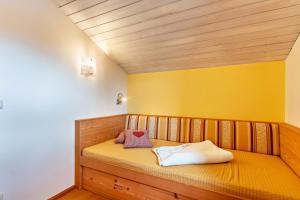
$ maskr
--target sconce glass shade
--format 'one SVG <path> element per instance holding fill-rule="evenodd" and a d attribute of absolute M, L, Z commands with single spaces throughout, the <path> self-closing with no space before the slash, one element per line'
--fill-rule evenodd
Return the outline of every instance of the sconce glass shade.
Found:
<path fill-rule="evenodd" d="M 119 105 L 123 103 L 124 102 L 126 102 L 127 98 L 125 97 L 124 96 L 122 93 L 118 93 L 117 98 L 117 103 L 115 104 Z"/>
<path fill-rule="evenodd" d="M 81 69 L 81 75 L 88 76 L 94 75 L 95 71 L 96 63 L 95 59 L 91 58 L 87 58 L 87 59 L 82 58 Z"/>

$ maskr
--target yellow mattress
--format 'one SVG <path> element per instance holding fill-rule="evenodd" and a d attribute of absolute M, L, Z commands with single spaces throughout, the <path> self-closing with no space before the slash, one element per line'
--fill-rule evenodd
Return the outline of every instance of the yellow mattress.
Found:
<path fill-rule="evenodd" d="M 245 198 L 254 199 L 300 199 L 300 180 L 279 157 L 262 154 L 238 151 L 232 151 L 234 155 L 234 159 L 232 162 L 219 164 L 192 165 L 165 167 L 160 167 L 157 163 L 156 155 L 149 148 L 129 149 L 124 149 L 122 144 L 114 144 L 113 139 L 84 149 L 83 154 L 85 156 L 92 157 L 113 165 L 149 174 L 163 178 L 194 186 L 216 192 L 225 192 Z M 152 140 L 154 147 L 177 145 L 178 143 L 168 141 L 156 140 Z"/>

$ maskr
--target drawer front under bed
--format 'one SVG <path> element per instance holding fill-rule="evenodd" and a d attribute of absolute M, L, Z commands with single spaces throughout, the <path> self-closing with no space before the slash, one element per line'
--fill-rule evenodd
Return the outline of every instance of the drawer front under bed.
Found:
<path fill-rule="evenodd" d="M 134 199 L 145 200 L 157 200 L 161 199 L 166 200 L 173 200 L 178 199 L 187 200 L 191 200 L 191 198 L 186 197 L 167 191 L 166 191 L 146 185 L 133 181 L 102 172 L 88 168 L 84 167 L 83 170 L 83 188 L 89 191 L 114 199 L 126 199 L 130 200 Z"/>

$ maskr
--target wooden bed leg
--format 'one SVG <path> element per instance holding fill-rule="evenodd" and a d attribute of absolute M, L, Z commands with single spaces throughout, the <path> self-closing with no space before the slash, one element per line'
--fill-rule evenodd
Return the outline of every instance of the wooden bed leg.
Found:
<path fill-rule="evenodd" d="M 82 188 L 82 166 L 79 166 L 78 169 L 77 175 L 75 177 L 75 185 L 77 189 L 81 190 Z"/>

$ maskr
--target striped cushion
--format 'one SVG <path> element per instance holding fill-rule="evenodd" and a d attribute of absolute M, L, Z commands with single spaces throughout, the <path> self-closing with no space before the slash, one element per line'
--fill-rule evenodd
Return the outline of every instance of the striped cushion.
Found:
<path fill-rule="evenodd" d="M 189 141 L 192 142 L 199 142 L 204 141 L 204 120 L 200 119 L 191 119 L 191 124 L 190 137 Z"/>
<path fill-rule="evenodd" d="M 271 132 L 272 148 L 272 154 L 274 155 L 278 155 L 279 157 L 280 153 L 280 149 L 279 146 L 280 142 L 279 137 L 280 139 L 279 132 L 279 125 L 277 124 L 272 123 L 271 125 L 270 123 L 271 127 Z"/>
<path fill-rule="evenodd" d="M 190 142 L 190 131 L 191 119 L 187 118 L 181 118 L 180 121 L 180 141 L 178 142 L 186 143 Z"/>
<path fill-rule="evenodd" d="M 271 137 L 270 128 L 268 124 L 264 123 L 253 123 L 253 146 L 253 152 L 255 152 L 267 154 L 271 154 L 272 149 L 271 146 Z"/>
<path fill-rule="evenodd" d="M 180 138 L 180 118 L 172 117 L 170 119 L 169 117 L 168 130 L 168 136 L 167 140 L 170 141 L 172 141 L 179 142 Z"/>
<path fill-rule="evenodd" d="M 141 130 L 142 129 L 147 129 L 146 125 L 147 127 L 147 123 L 148 117 L 146 116 L 139 116 L 138 119 L 138 128 L 136 128 Z"/>
<path fill-rule="evenodd" d="M 157 139 L 162 140 L 168 140 L 168 117 L 158 117 L 157 133 Z"/>
<path fill-rule="evenodd" d="M 218 145 L 218 140 L 219 142 L 218 136 L 219 138 L 218 133 L 219 135 L 218 126 L 218 120 L 205 120 L 205 127 L 204 136 L 204 140 L 208 140 L 212 141 L 215 145 Z"/>
<path fill-rule="evenodd" d="M 222 148 L 260 153 L 274 155 L 280 155 L 279 146 L 279 127 L 277 123 L 264 123 L 260 122 L 238 121 L 227 120 L 205 119 L 195 118 L 175 117 L 144 115 L 127 115 L 126 120 L 126 129 L 147 129 L 149 132 L 149 138 L 172 141 L 184 143 L 191 142 L 200 142 L 206 140 L 210 140 L 215 144 Z"/>
<path fill-rule="evenodd" d="M 147 125 L 148 126 L 146 126 L 149 132 L 149 137 L 153 139 L 156 139 L 157 137 L 157 122 L 158 118 L 155 116 L 148 116 Z"/>
<path fill-rule="evenodd" d="M 219 145 L 221 148 L 234 149 L 235 147 L 235 134 L 234 121 L 230 121 L 220 120 L 219 123 Z"/>
<path fill-rule="evenodd" d="M 137 129 L 138 125 L 138 115 L 129 115 L 126 119 L 127 124 L 126 125 L 126 129 L 131 129 L 129 130 Z"/>
<path fill-rule="evenodd" d="M 235 148 L 236 150 L 249 151 L 251 152 L 252 150 L 252 131 L 251 122 L 241 122 L 237 121 L 239 122 L 235 122 Z"/>

